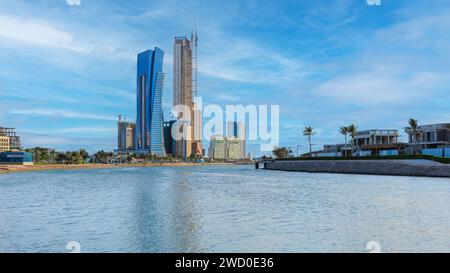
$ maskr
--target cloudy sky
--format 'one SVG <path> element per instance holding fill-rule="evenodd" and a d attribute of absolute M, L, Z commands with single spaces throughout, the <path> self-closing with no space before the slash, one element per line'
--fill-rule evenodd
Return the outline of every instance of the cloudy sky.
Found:
<path fill-rule="evenodd" d="M 306 139 L 301 136 L 301 127 L 311 124 L 318 133 L 313 140 L 316 150 L 320 145 L 341 142 L 343 138 L 338 132 L 338 126 L 356 123 L 359 129 L 384 128 L 403 128 L 410 117 L 418 118 L 420 123 L 450 122 L 450 2 L 446 0 L 381 0 L 381 6 L 369 6 L 366 0 L 264 1 L 225 1 L 81 0 L 80 5 L 68 5 L 66 0 L 0 0 L 0 126 L 16 127 L 22 136 L 24 146 L 42 146 L 60 149 L 113 149 L 116 144 L 116 120 L 119 113 L 133 121 L 135 117 L 135 89 L 136 53 L 158 46 L 166 52 L 164 69 L 167 74 L 164 93 L 165 112 L 169 113 L 172 97 L 172 45 L 174 36 L 189 35 L 195 20 L 200 37 L 199 52 L 199 93 L 206 104 L 280 104 L 280 144 L 287 146 L 306 145 Z"/>

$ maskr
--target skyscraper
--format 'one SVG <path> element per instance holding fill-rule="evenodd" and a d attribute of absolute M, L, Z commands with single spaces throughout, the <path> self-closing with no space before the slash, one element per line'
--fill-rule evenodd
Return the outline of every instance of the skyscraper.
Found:
<path fill-rule="evenodd" d="M 148 50 L 139 54 L 137 58 L 137 105 L 136 128 L 136 150 L 150 153 L 161 156 L 165 155 L 163 132 L 162 96 L 164 78 L 165 76 L 162 71 L 164 52 L 156 46 L 154 50 Z"/>
<path fill-rule="evenodd" d="M 174 154 L 183 157 L 187 157 L 193 154 L 200 155 L 202 154 L 201 135 L 201 128 L 202 124 L 201 117 L 201 113 L 197 108 L 198 105 L 194 102 L 194 97 L 197 93 L 196 60 L 197 35 L 192 35 L 190 40 L 185 37 L 175 37 L 174 47 L 173 78 L 173 106 L 182 105 L 189 109 L 190 113 L 190 122 L 186 123 L 180 124 L 180 134 L 185 137 L 181 140 L 176 141 Z"/>

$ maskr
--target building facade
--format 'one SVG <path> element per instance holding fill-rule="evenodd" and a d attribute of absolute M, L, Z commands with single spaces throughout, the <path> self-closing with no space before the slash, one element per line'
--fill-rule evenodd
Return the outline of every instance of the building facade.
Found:
<path fill-rule="evenodd" d="M 22 149 L 21 144 L 20 136 L 18 136 L 15 130 L 15 128 L 12 128 L 0 127 L 0 136 L 6 137 L 9 139 L 8 142 L 8 150 L 15 151 L 19 151 Z M 6 141 L 5 139 L 3 143 L 6 145 Z"/>
<path fill-rule="evenodd" d="M 227 146 L 226 139 L 222 136 L 212 136 L 210 141 L 209 154 L 209 158 L 214 159 L 224 160 L 227 158 L 226 154 Z"/>
<path fill-rule="evenodd" d="M 193 100 L 196 92 L 196 80 L 194 81 L 196 70 L 194 72 L 194 62 L 196 59 L 195 52 L 195 48 L 197 44 L 197 36 L 191 36 L 191 40 L 184 36 L 182 37 L 175 37 L 174 45 L 173 60 L 173 106 L 183 106 L 190 117 L 182 117 L 180 113 L 177 113 L 177 121 L 183 118 L 183 122 L 178 123 L 179 132 L 183 137 L 183 139 L 175 141 L 175 147 L 174 154 L 185 158 L 194 155 L 202 155 L 202 126 L 201 113 L 199 109 L 199 105 Z"/>
<path fill-rule="evenodd" d="M 135 150 L 135 138 L 136 124 L 131 122 L 127 122 L 127 121 L 121 119 L 121 116 L 119 116 L 118 127 L 118 151 L 120 152 L 124 152 L 128 151 Z"/>
<path fill-rule="evenodd" d="M 172 130 L 174 123 L 175 125 L 175 120 L 171 120 L 173 121 L 164 122 L 164 142 L 165 146 L 166 154 L 174 155 L 175 145 L 175 143 L 172 134 Z"/>
<path fill-rule="evenodd" d="M 228 122 L 227 125 L 227 139 L 231 140 L 232 139 L 237 141 L 238 143 L 238 152 L 236 160 L 237 159 L 245 159 L 246 157 L 246 133 L 244 123 L 240 122 Z"/>
<path fill-rule="evenodd" d="M 358 131 L 352 141 L 351 150 L 352 155 L 357 156 L 364 156 L 379 155 L 383 156 L 390 155 L 397 155 L 403 153 L 406 146 L 405 143 L 398 142 L 399 135 L 399 131 L 394 129 L 373 129 L 369 130 Z"/>
<path fill-rule="evenodd" d="M 33 157 L 32 153 L 26 152 L 0 152 L 0 164 L 21 165 L 33 165 Z"/>
<path fill-rule="evenodd" d="M 433 124 L 418 126 L 417 130 L 413 131 L 410 127 L 405 128 L 405 131 L 408 135 L 408 153 L 415 153 L 413 152 L 438 156 L 450 157 L 450 123 L 440 123 L 438 124 Z"/>
<path fill-rule="evenodd" d="M 245 159 L 245 154 L 243 157 L 242 154 L 241 148 L 242 143 L 240 139 L 233 137 L 229 138 L 221 136 L 213 136 L 210 141 L 209 154 L 208 153 L 209 158 L 217 160 L 240 160 Z"/>
<path fill-rule="evenodd" d="M 139 54 L 138 53 L 137 72 L 137 107 L 136 124 L 135 143 L 136 151 L 141 152 L 146 152 L 160 156 L 165 156 L 165 151 L 163 133 L 162 93 L 163 91 L 164 73 L 162 72 L 164 53 L 162 50 L 156 47 L 154 50 L 148 50 Z"/>
<path fill-rule="evenodd" d="M 0 134 L 0 152 L 9 151 L 10 149 L 10 138 L 6 136 L 1 136 Z"/>

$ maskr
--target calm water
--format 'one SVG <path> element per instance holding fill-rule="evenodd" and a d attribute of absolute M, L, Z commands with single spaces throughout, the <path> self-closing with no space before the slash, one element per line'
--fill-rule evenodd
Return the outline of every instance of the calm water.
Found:
<path fill-rule="evenodd" d="M 66 246 L 69 241 L 79 241 L 82 252 L 312 252 L 366 252 L 366 244 L 370 241 L 379 241 L 384 252 L 411 251 L 450 252 L 450 179 L 374 176 L 298 173 L 254 170 L 252 166 L 208 166 L 204 167 L 168 167 L 36 172 L 0 175 L 0 252 L 68 252 Z"/>

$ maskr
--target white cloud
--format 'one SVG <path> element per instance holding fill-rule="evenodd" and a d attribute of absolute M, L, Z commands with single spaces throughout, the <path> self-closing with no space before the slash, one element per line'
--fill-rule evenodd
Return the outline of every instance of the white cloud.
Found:
<path fill-rule="evenodd" d="M 70 6 L 80 6 L 81 4 L 81 0 L 66 0 L 67 4 Z"/>
<path fill-rule="evenodd" d="M 93 114 L 76 112 L 66 110 L 58 109 L 28 109 L 26 110 L 14 110 L 10 111 L 10 114 L 27 115 L 53 116 L 59 117 L 72 118 L 86 119 L 101 120 L 115 121 L 116 117 Z"/>
<path fill-rule="evenodd" d="M 93 49 L 91 46 L 77 42 L 73 35 L 68 32 L 60 30 L 46 23 L 36 21 L 32 21 L 27 19 L 5 15 L 0 15 L 0 38 L 7 39 L 19 42 L 32 44 L 38 46 L 64 49 L 84 53 L 90 53 Z"/>

